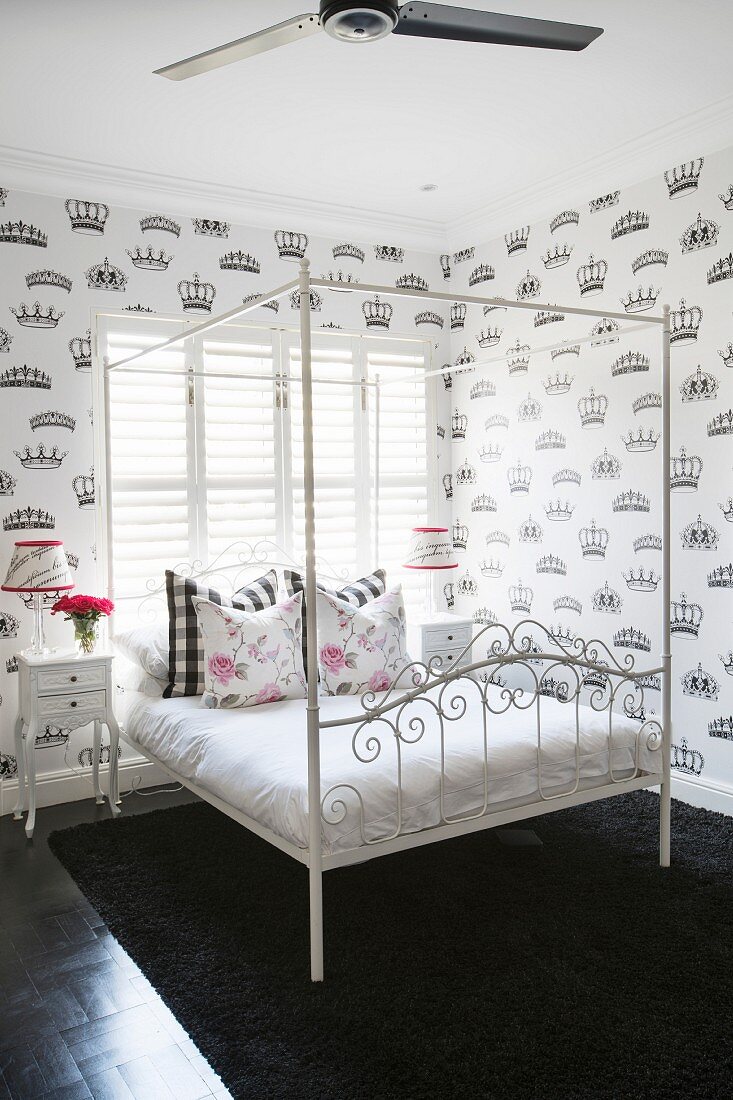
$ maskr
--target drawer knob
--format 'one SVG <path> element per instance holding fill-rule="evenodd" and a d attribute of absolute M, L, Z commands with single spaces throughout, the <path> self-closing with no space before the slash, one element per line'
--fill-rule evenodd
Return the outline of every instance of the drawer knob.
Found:
<path fill-rule="evenodd" d="M 77 700 L 76 702 L 75 700 L 70 702 L 70 706 L 71 708 L 75 708 L 77 705 Z"/>
<path fill-rule="evenodd" d="M 451 641 L 453 640 L 453 635 L 448 635 L 448 640 Z"/>
<path fill-rule="evenodd" d="M 70 682 L 72 683 L 76 683 L 77 681 L 77 677 L 76 675 L 72 675 L 70 678 Z"/>
<path fill-rule="evenodd" d="M 449 654 L 447 657 L 448 662 L 453 660 L 453 655 Z"/>

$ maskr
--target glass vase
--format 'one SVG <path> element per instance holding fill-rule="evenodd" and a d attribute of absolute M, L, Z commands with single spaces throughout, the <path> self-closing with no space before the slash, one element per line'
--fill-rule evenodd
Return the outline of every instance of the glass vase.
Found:
<path fill-rule="evenodd" d="M 81 621 L 75 621 L 75 647 L 78 656 L 90 655 L 94 652 L 98 638 L 98 627 L 96 623 L 88 623 Z"/>

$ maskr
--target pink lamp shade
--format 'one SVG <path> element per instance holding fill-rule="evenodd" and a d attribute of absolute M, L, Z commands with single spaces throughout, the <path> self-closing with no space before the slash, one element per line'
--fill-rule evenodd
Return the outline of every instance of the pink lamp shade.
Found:
<path fill-rule="evenodd" d="M 458 563 L 455 559 L 451 540 L 448 533 L 448 529 L 444 527 L 422 527 L 413 529 L 409 546 L 404 563 L 404 568 L 419 570 L 438 570 L 453 569 L 458 567 Z"/>
<path fill-rule="evenodd" d="M 58 541 L 16 541 L 4 584 L 1 586 L 3 591 L 21 593 L 38 593 L 72 589 L 74 584 L 62 542 Z"/>

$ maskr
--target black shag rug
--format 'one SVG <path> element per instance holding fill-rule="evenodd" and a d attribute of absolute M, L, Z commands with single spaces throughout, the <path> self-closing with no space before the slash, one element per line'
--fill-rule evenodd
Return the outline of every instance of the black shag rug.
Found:
<path fill-rule="evenodd" d="M 421 1100 L 425 1098 L 507 1100 L 646 1100 L 675 1097 L 715 1100 L 733 1095 L 733 819 L 677 803 L 673 807 L 673 867 L 666 872 L 657 867 L 657 797 L 645 791 L 536 818 L 531 823 L 544 847 L 507 848 L 489 831 L 327 873 L 324 879 L 326 983 L 309 983 L 307 870 L 203 803 L 76 827 L 51 835 L 50 846 L 237 1098 L 315 1100 Z"/>

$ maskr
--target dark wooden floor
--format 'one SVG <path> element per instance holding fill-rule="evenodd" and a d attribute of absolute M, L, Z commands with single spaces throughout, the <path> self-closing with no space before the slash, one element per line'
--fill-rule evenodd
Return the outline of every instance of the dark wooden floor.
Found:
<path fill-rule="evenodd" d="M 110 815 L 91 799 L 39 810 L 33 841 L 26 841 L 22 822 L 14 822 L 11 815 L 0 818 L 0 1100 L 33 1100 L 40 1097 L 66 1100 L 93 1097 L 97 1100 L 192 1100 L 230 1095 L 147 980 L 116 941 L 46 845 L 47 835 L 56 829 Z M 193 799 L 183 792 L 143 797 L 135 793 L 123 799 L 122 813 L 130 815 Z"/>

